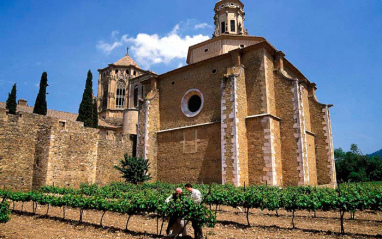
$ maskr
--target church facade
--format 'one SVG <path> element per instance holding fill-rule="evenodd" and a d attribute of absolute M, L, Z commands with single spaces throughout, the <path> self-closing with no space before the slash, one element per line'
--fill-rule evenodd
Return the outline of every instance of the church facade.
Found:
<path fill-rule="evenodd" d="M 186 66 L 160 75 L 140 69 L 128 54 L 119 61 L 99 71 L 98 94 L 99 117 L 112 124 L 119 125 L 124 134 L 129 134 L 134 146 L 131 154 L 150 160 L 153 180 L 175 183 L 185 182 L 200 183 L 228 183 L 240 186 L 244 184 L 265 184 L 275 186 L 331 185 L 335 187 L 336 180 L 333 144 L 329 108 L 333 105 L 323 104 L 318 101 L 315 94 L 316 84 L 308 80 L 285 56 L 262 37 L 249 36 L 244 27 L 244 4 L 238 0 L 221 0 L 215 4 L 215 30 L 212 38 L 189 48 Z"/>

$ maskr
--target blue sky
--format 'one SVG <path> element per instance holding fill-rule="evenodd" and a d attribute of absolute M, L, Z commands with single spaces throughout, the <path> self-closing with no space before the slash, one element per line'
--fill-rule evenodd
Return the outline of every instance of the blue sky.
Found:
<path fill-rule="evenodd" d="M 48 108 L 71 112 L 77 112 L 84 88 L 86 74 L 89 69 L 93 72 L 95 93 L 98 76 L 97 69 L 102 68 L 124 56 L 126 47 L 130 45 L 130 53 L 142 67 L 161 73 L 185 65 L 185 53 L 188 45 L 211 37 L 215 0 L 77 0 L 0 0 L 0 101 L 5 101 L 13 83 L 17 83 L 18 98 L 28 99 L 28 105 L 33 105 L 38 91 L 38 84 L 43 71 L 48 71 Z M 245 26 L 251 35 L 264 37 L 279 50 L 283 51 L 288 59 L 303 72 L 310 81 L 317 83 L 317 97 L 322 102 L 336 105 L 331 110 L 334 146 L 348 150 L 351 143 L 357 143 L 364 153 L 371 153 L 382 148 L 382 129 L 381 124 L 382 112 L 380 91 L 382 87 L 380 72 L 382 65 L 382 1 L 378 0 L 262 0 L 242 0 L 245 5 L 246 19 Z"/>

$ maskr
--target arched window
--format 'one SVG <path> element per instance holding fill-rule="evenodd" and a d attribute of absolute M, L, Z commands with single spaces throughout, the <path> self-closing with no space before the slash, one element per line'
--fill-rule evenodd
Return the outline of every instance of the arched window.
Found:
<path fill-rule="evenodd" d="M 125 99 L 126 89 L 126 85 L 124 81 L 120 80 L 117 84 L 116 101 L 116 108 L 119 109 L 123 109 L 125 106 Z"/>
<path fill-rule="evenodd" d="M 137 84 L 134 88 L 134 107 L 137 108 L 138 106 L 138 86 Z"/>

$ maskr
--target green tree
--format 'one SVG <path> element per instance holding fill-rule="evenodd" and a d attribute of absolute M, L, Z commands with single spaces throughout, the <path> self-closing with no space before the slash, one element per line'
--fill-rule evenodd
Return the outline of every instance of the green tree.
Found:
<path fill-rule="evenodd" d="M 8 98 L 6 101 L 6 107 L 9 111 L 9 114 L 16 114 L 17 105 L 16 100 L 16 84 L 14 84 L 12 88 L 11 93 L 9 93 Z"/>
<path fill-rule="evenodd" d="M 34 107 L 33 112 L 34 113 L 42 115 L 46 115 L 47 113 L 46 89 L 48 85 L 47 82 L 47 72 L 43 72 L 41 78 L 39 87 L 39 91 L 36 99 Z"/>
<path fill-rule="evenodd" d="M 351 144 L 351 145 L 350 149 L 352 153 L 359 155 L 362 155 L 361 151 L 359 149 L 357 144 Z"/>
<path fill-rule="evenodd" d="M 347 182 L 378 181 L 382 180 L 382 160 L 377 156 L 371 157 L 367 155 L 363 155 L 361 151 L 356 144 L 352 144 L 349 152 L 345 152 L 340 148 L 335 150 L 334 154 L 336 162 L 336 166 L 337 182 Z"/>
<path fill-rule="evenodd" d="M 124 158 L 124 159 L 120 161 L 120 167 L 118 166 L 113 166 L 122 173 L 122 177 L 126 180 L 124 181 L 131 183 L 136 184 L 150 180 L 152 178 L 150 174 L 151 173 L 148 173 L 150 166 L 149 160 L 147 159 L 137 158 L 129 156 L 125 153 Z"/>
<path fill-rule="evenodd" d="M 91 72 L 89 69 L 87 76 L 85 88 L 82 99 L 79 109 L 79 114 L 77 118 L 77 122 L 78 121 L 84 122 L 84 126 L 87 127 L 96 128 L 98 124 L 97 120 L 97 125 L 95 119 L 97 118 L 98 121 L 98 115 L 94 109 L 93 95 L 93 91 L 92 87 L 93 85 L 92 81 L 93 77 Z"/>

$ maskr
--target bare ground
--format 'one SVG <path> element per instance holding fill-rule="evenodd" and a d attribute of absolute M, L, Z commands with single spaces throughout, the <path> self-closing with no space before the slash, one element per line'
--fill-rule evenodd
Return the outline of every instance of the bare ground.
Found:
<path fill-rule="evenodd" d="M 313 214 L 305 211 L 297 211 L 295 221 L 296 229 L 292 229 L 291 222 L 291 213 L 281 210 L 278 217 L 274 212 L 263 211 L 252 209 L 249 216 L 251 226 L 248 228 L 245 214 L 238 209 L 223 207 L 217 213 L 218 222 L 214 228 L 203 228 L 205 238 L 296 238 L 382 238 L 382 212 L 356 212 L 356 220 L 350 220 L 347 213 L 345 223 L 345 235 L 340 235 L 340 222 L 338 212 L 317 212 L 317 217 L 313 219 Z M 63 208 L 51 207 L 46 217 L 47 206 L 38 206 L 36 215 L 32 213 L 32 203 L 25 203 L 23 207 L 21 203 L 15 203 L 15 210 L 12 214 L 10 223 L 0 225 L 0 238 L 19 239 L 23 238 L 40 239 L 57 238 L 61 239 L 78 238 L 120 238 L 160 238 L 164 236 L 157 236 L 157 220 L 155 215 L 137 216 L 132 216 L 128 226 L 128 231 L 124 231 L 127 216 L 116 213 L 106 212 L 103 221 L 103 227 L 99 226 L 102 212 L 89 210 L 84 212 L 83 223 L 79 223 L 79 209 L 65 208 L 65 219 L 62 218 Z M 187 229 L 189 235 L 193 235 L 192 227 L 188 224 Z M 168 222 L 164 222 L 162 234 L 163 235 Z M 158 225 L 160 232 L 161 221 L 160 219 Z"/>

